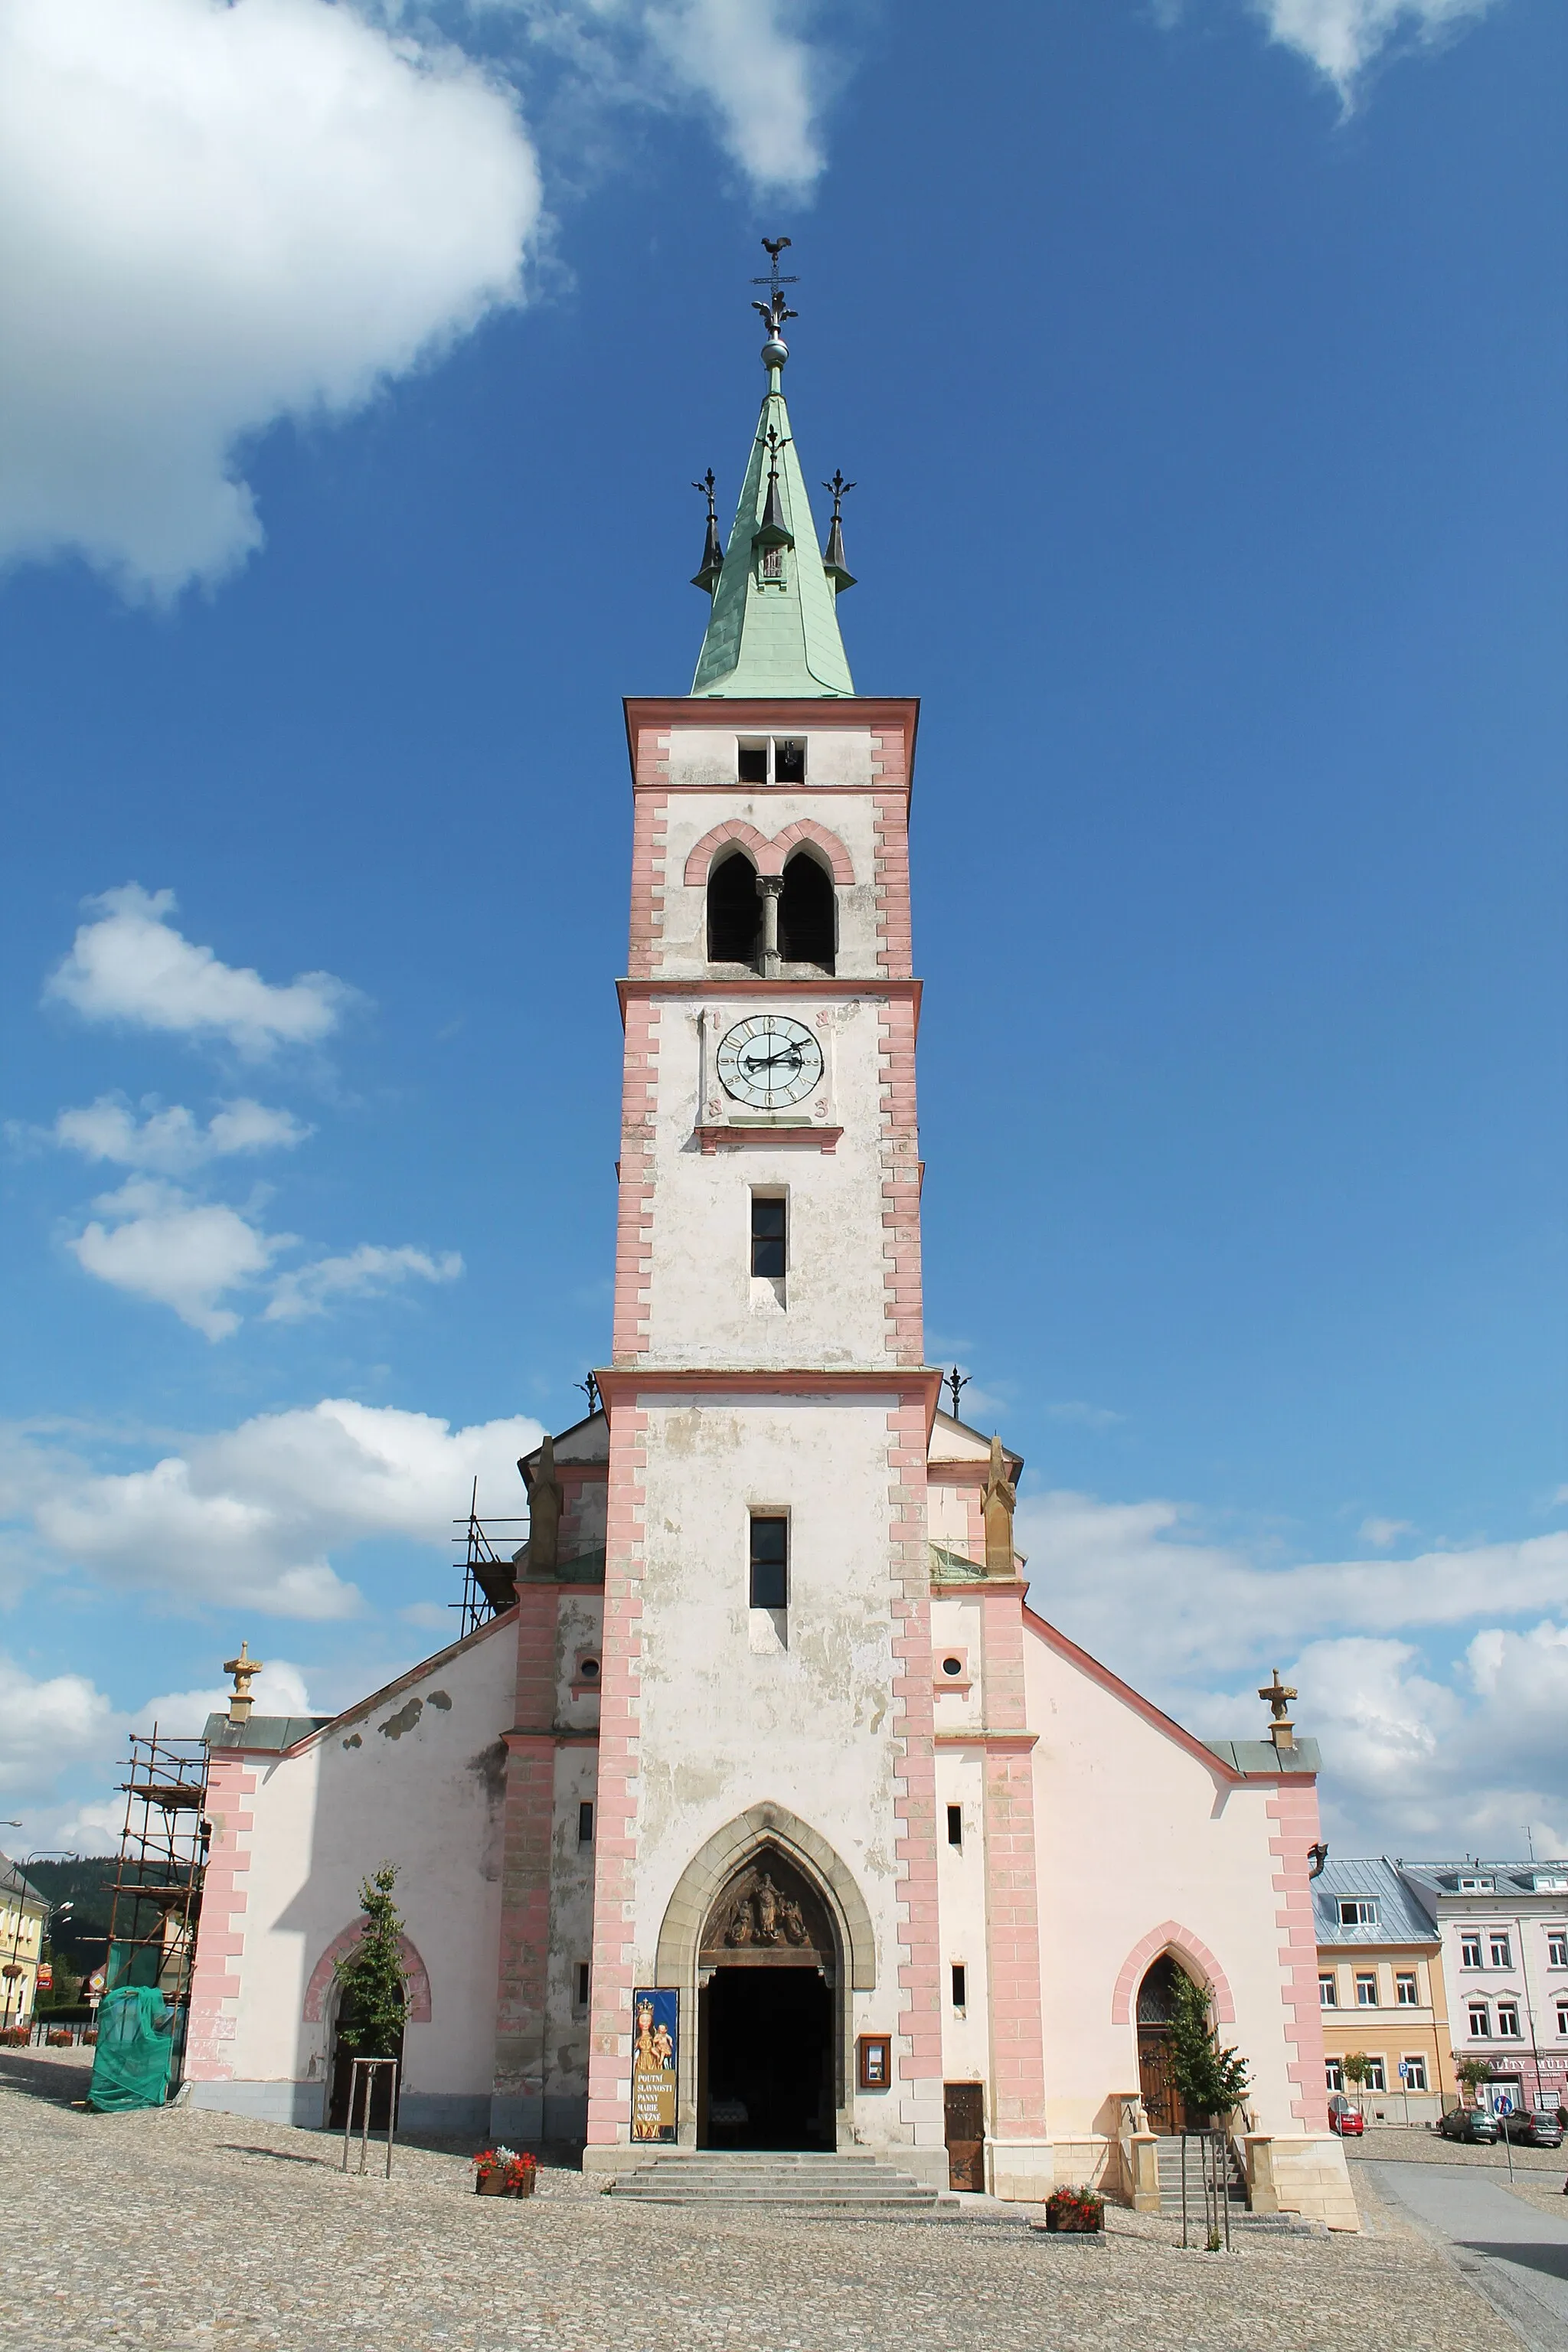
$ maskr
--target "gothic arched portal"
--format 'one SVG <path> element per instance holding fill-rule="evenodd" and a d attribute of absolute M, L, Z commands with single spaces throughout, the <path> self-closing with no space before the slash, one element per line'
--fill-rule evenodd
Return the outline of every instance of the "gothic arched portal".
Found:
<path fill-rule="evenodd" d="M 826 1840 L 784 1808 L 767 1801 L 752 1807 L 707 1841 L 683 1872 L 666 1909 L 658 1944 L 657 1981 L 680 1993 L 679 2138 L 684 2145 L 833 2147 L 851 2074 L 849 1990 L 874 1990 L 877 1980 L 875 1940 L 868 1909 L 854 1878 Z M 721 2116 L 714 2121 L 708 2095 L 716 2063 Z"/>

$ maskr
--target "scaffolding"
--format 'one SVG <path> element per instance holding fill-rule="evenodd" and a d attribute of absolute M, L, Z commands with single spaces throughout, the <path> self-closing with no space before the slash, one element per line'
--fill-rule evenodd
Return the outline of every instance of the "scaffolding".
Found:
<path fill-rule="evenodd" d="M 521 1542 L 521 1533 L 530 1526 L 527 1517 L 480 1519 L 477 1512 L 477 1482 L 475 1478 L 468 1517 L 454 1520 L 454 1544 L 466 1545 L 462 1599 L 447 1606 L 460 1612 L 460 1638 L 511 1606 L 516 1598 L 514 1558 L 504 1546 Z"/>
<path fill-rule="evenodd" d="M 173 2037 L 176 2062 L 183 2051 L 203 1878 L 210 1833 L 205 1807 L 208 1757 L 202 1740 L 164 1738 L 154 1723 L 150 1734 L 131 1736 L 126 1781 L 119 1785 L 127 1798 L 113 1889 L 109 1941 L 108 1989 L 138 1984 L 161 1990 L 166 2001 L 181 2013 Z"/>

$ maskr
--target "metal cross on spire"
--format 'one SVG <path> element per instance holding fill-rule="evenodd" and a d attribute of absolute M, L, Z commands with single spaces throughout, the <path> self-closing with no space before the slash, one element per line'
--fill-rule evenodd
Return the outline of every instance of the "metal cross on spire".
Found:
<path fill-rule="evenodd" d="M 768 302 L 753 301 L 752 307 L 762 317 L 774 337 L 779 337 L 784 322 L 799 315 L 786 306 L 782 288 L 800 282 L 797 276 L 780 276 L 779 255 L 793 243 L 788 237 L 775 239 L 764 238 L 761 240 L 770 257 L 771 267 L 769 276 L 754 278 L 752 283 L 769 288 Z"/>

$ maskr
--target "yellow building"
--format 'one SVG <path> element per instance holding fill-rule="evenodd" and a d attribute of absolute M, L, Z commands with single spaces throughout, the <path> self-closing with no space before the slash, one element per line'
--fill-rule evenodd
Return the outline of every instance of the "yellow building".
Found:
<path fill-rule="evenodd" d="M 49 1912 L 47 1901 L 5 1857 L 0 1855 L 0 2027 L 12 2028 L 30 2022 L 36 2007 L 37 1973 Z"/>
<path fill-rule="evenodd" d="M 1392 1862 L 1384 1859 L 1329 1861 L 1314 1885 L 1321 2009 L 1328 2088 L 1355 2097 L 1369 2121 L 1425 2123 L 1436 2119 L 1457 2097 L 1438 1927 Z M 1361 2085 L 1343 2079 L 1343 2061 L 1355 2053 L 1372 2061 L 1372 2073 Z"/>

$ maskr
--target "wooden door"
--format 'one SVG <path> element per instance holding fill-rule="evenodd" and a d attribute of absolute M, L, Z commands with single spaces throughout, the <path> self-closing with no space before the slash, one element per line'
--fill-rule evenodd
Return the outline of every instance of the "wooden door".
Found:
<path fill-rule="evenodd" d="M 944 2084 L 944 2134 L 948 2152 L 950 2187 L 955 2190 L 984 2191 L 984 2085 L 977 2083 L 949 2083 Z"/>
<path fill-rule="evenodd" d="M 1173 2072 L 1171 2044 L 1168 2030 L 1161 2026 L 1139 2026 L 1138 2049 L 1141 2095 L 1151 2132 L 1163 2135 L 1178 2133 L 1184 2126 L 1183 2104 L 1177 2094 Z"/>

